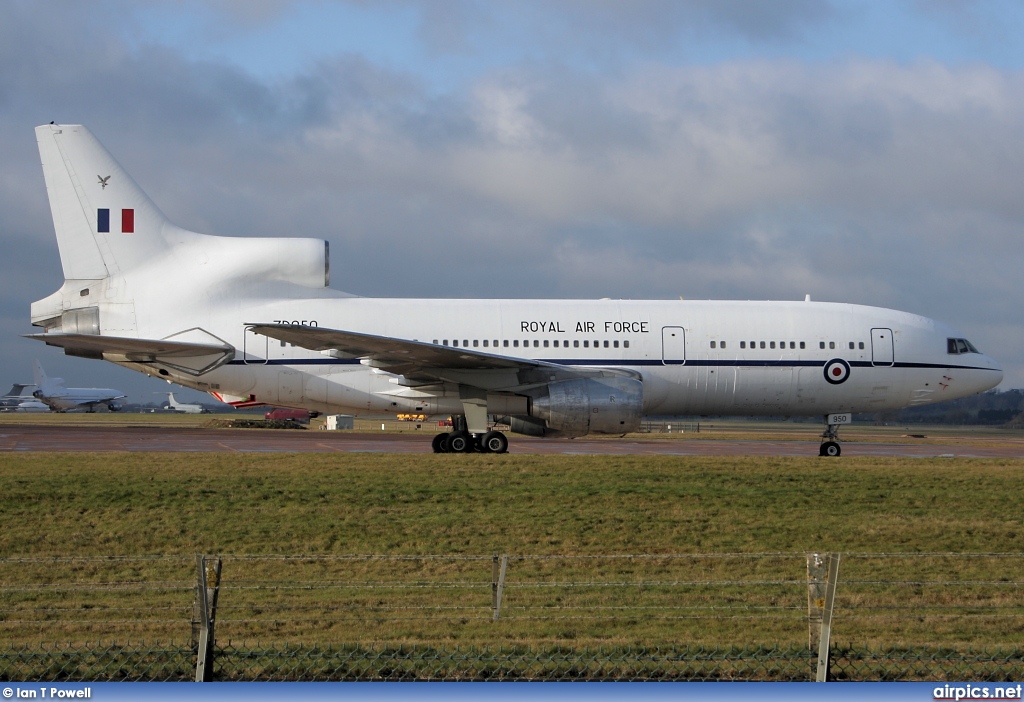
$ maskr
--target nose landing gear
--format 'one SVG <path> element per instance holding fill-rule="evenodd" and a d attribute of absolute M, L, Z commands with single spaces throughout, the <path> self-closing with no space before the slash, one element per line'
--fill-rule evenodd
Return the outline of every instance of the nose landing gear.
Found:
<path fill-rule="evenodd" d="M 839 457 L 841 454 L 840 440 L 838 434 L 838 430 L 841 423 L 849 423 L 848 415 L 826 415 L 825 420 L 826 428 L 821 437 L 823 441 L 820 446 L 819 451 L 819 456 L 826 457 Z M 832 423 L 832 419 L 843 418 L 847 421 L 839 423 Z"/>

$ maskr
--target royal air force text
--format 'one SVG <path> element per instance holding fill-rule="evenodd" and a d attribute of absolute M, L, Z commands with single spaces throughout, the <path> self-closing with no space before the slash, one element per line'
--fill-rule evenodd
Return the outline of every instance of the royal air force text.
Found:
<path fill-rule="evenodd" d="M 649 333 L 649 321 L 631 321 L 623 320 L 598 322 L 590 321 L 578 321 L 575 325 L 575 333 L 595 333 L 600 330 L 606 333 Z M 571 333 L 572 324 L 568 323 L 545 321 L 520 321 L 520 331 L 524 333 Z"/>

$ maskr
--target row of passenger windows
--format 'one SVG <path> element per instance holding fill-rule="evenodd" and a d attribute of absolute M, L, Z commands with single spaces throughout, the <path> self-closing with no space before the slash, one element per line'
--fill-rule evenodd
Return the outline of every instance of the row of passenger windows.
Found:
<path fill-rule="evenodd" d="M 747 349 L 749 344 L 749 349 L 777 349 L 806 349 L 806 342 L 782 341 L 778 342 L 772 341 L 762 341 L 758 342 L 754 341 L 740 341 L 739 344 L 740 349 Z M 710 341 L 710 348 L 714 349 L 718 348 L 723 349 L 727 348 L 727 341 Z M 853 350 L 857 349 L 864 350 L 865 346 L 864 342 L 851 342 L 848 342 L 848 349 Z M 836 349 L 836 341 L 827 342 L 829 349 Z M 819 349 L 826 349 L 826 342 L 823 341 L 819 342 Z"/>
<path fill-rule="evenodd" d="M 438 345 L 469 348 L 490 347 L 499 348 L 499 340 L 481 340 L 464 340 L 452 339 L 450 345 L 447 339 L 442 340 L 434 339 L 432 343 Z M 601 348 L 620 348 L 620 340 L 592 340 L 575 340 L 571 343 L 573 348 L 590 348 Z M 570 348 L 570 340 L 541 340 L 533 339 L 532 348 L 545 348 L 554 347 Z M 531 348 L 531 340 L 517 340 L 503 340 L 501 346 L 505 348 Z M 630 340 L 625 340 L 621 342 L 622 348 L 630 348 Z"/>

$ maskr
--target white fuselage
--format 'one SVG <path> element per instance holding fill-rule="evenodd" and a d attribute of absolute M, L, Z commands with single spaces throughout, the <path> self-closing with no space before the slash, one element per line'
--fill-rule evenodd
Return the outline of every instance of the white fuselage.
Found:
<path fill-rule="evenodd" d="M 994 387 L 1003 376 L 992 359 L 979 353 L 948 354 L 947 339 L 960 336 L 949 327 L 921 316 L 886 309 L 846 304 L 809 302 L 371 299 L 339 296 L 302 299 L 205 301 L 204 328 L 237 348 L 233 360 L 200 378 L 176 376 L 175 381 L 198 389 L 252 398 L 255 402 L 307 408 L 318 412 L 355 414 L 388 412 L 457 413 L 461 407 L 457 388 L 440 395 L 397 385 L 393 376 L 363 365 L 357 360 L 335 358 L 244 331 L 247 323 L 294 323 L 459 347 L 495 355 L 544 360 L 567 365 L 632 369 L 643 379 L 645 415 L 820 415 L 833 412 L 874 412 L 953 399 Z M 140 322 L 161 322 L 139 330 L 140 337 L 157 338 L 183 328 L 187 322 L 170 320 L 165 315 L 135 315 Z M 826 362 L 838 359 L 849 363 L 849 373 L 836 384 L 825 379 Z"/>

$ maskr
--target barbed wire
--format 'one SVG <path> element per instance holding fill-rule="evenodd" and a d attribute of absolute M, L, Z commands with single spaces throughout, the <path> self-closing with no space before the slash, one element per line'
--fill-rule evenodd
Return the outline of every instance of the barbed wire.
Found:
<path fill-rule="evenodd" d="M 747 553 L 742 552 L 728 553 L 602 554 L 408 554 L 207 554 L 208 557 L 226 560 L 269 561 L 356 561 L 363 560 L 402 561 L 433 560 L 450 561 L 472 561 L 491 560 L 495 557 L 505 555 L 511 560 L 587 560 L 606 559 L 610 560 L 631 559 L 740 559 L 799 558 L 828 552 L 824 551 L 791 551 Z M 42 556 L 20 557 L 0 557 L 0 563 L 118 562 L 139 561 L 176 561 L 191 565 L 196 554 L 152 554 L 145 555 Z M 842 551 L 843 559 L 860 558 L 912 559 L 927 558 L 995 558 L 1024 559 L 1024 552 L 852 552 Z"/>
<path fill-rule="evenodd" d="M 163 584 L 159 581 L 143 582 L 131 581 L 129 582 L 86 583 L 44 583 L 0 584 L 0 592 L 43 591 L 59 591 L 70 590 L 95 591 L 136 590 L 162 590 L 166 591 L 191 590 L 195 589 L 195 583 L 189 583 L 185 581 L 167 581 Z"/>

